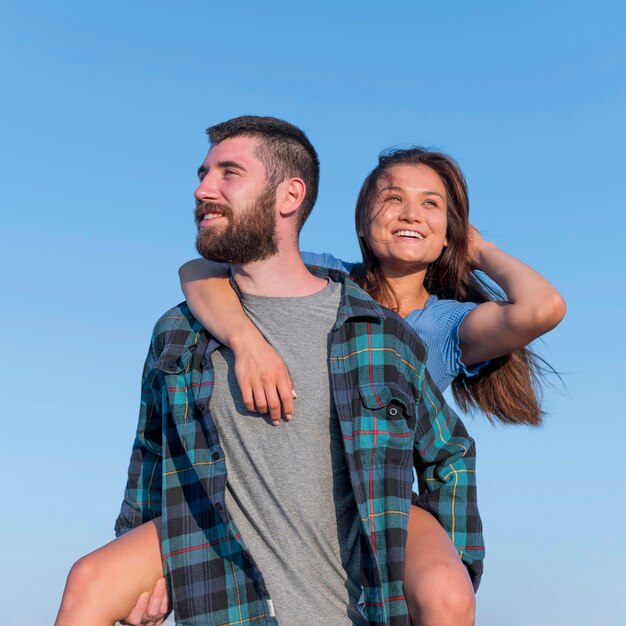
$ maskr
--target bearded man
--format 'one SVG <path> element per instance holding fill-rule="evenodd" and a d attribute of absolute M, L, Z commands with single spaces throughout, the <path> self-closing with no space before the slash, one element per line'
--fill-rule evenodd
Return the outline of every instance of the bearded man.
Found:
<path fill-rule="evenodd" d="M 195 216 L 199 231 L 196 247 L 204 258 L 230 264 L 233 282 L 248 315 L 283 357 L 300 393 L 298 418 L 275 430 L 270 421 L 248 411 L 235 379 L 233 353 L 202 327 L 184 303 L 168 311 L 156 324 L 144 372 L 141 411 L 124 500 L 116 528 L 119 535 L 161 515 L 161 547 L 164 570 L 177 624 L 331 625 L 410 625 L 402 587 L 405 548 L 413 479 L 412 455 L 419 459 L 418 471 L 430 473 L 429 490 L 422 503 L 436 516 L 455 519 L 475 546 L 481 543 L 473 477 L 473 442 L 423 371 L 424 347 L 397 315 L 381 307 L 345 276 L 329 270 L 310 272 L 299 255 L 298 235 L 316 200 L 320 165 L 314 148 L 301 130 L 278 119 L 246 116 L 208 128 L 211 147 L 199 171 Z M 460 468 L 468 471 L 468 483 L 451 485 L 449 477 Z M 479 571 L 479 557 L 471 565 Z"/>

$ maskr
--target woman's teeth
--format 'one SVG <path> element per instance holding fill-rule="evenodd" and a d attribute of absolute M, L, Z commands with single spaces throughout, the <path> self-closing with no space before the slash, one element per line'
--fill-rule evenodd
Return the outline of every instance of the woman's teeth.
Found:
<path fill-rule="evenodd" d="M 424 236 L 419 233 L 415 231 L 403 230 L 399 231 L 394 234 L 399 237 L 410 237 L 420 239 L 424 239 Z"/>

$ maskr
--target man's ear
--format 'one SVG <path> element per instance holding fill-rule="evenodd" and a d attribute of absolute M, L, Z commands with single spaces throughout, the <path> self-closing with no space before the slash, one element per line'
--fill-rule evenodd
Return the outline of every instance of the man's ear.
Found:
<path fill-rule="evenodd" d="M 277 206 L 282 217 L 287 217 L 294 214 L 301 205 L 306 194 L 306 186 L 303 180 L 299 178 L 290 178 L 279 184 L 277 190 Z"/>

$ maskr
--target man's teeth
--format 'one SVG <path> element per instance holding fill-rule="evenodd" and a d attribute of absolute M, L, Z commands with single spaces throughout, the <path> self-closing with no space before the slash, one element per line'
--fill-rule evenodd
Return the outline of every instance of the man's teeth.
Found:
<path fill-rule="evenodd" d="M 213 219 L 217 217 L 219 217 L 222 215 L 219 213 L 206 213 L 203 217 L 202 219 L 204 220 L 208 220 Z"/>
<path fill-rule="evenodd" d="M 413 237 L 413 238 L 424 239 L 424 236 L 419 233 L 415 231 L 406 230 L 403 230 L 396 232 L 396 236 Z"/>

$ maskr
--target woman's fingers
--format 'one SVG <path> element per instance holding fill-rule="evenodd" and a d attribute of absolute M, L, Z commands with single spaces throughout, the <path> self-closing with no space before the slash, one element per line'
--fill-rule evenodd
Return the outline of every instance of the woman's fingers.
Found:
<path fill-rule="evenodd" d="M 268 409 L 265 391 L 264 387 L 259 382 L 255 382 L 252 387 L 253 391 L 254 403 L 254 407 L 259 413 L 266 414 Z"/>
<path fill-rule="evenodd" d="M 269 414 L 272 423 L 279 424 L 282 418 L 288 420 L 292 418 L 294 413 L 294 394 L 288 370 L 283 360 L 270 344 L 263 340 L 259 342 L 249 342 L 233 351 L 235 358 L 235 373 L 244 405 L 248 411 L 257 411 L 263 414 Z"/>
<path fill-rule="evenodd" d="M 273 425 L 279 425 L 282 417 L 281 404 L 280 398 L 279 398 L 276 387 L 269 386 L 264 388 L 265 396 L 267 405 L 267 409 L 270 415 Z"/>
<path fill-rule="evenodd" d="M 282 413 L 287 422 L 293 418 L 295 393 L 292 388 L 292 384 L 287 371 L 285 375 L 277 382 L 277 390 L 282 408 Z"/>
<path fill-rule="evenodd" d="M 238 382 L 242 396 L 242 399 L 245 407 L 250 413 L 256 410 L 253 390 L 252 386 L 248 383 L 238 381 Z"/>

